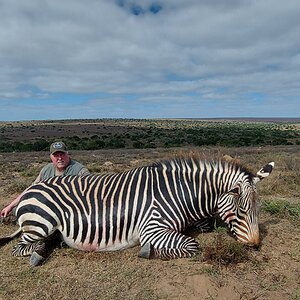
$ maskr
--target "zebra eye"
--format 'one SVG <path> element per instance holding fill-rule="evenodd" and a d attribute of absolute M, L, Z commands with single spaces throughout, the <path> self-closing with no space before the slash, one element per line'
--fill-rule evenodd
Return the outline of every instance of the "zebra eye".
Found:
<path fill-rule="evenodd" d="M 229 191 L 229 194 L 236 196 L 239 196 L 240 194 L 240 188 L 238 187 L 236 187 L 232 189 Z"/>

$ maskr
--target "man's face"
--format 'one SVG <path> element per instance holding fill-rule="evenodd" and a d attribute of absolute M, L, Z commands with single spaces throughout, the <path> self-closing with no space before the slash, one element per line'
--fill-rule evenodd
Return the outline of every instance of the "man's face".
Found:
<path fill-rule="evenodd" d="M 58 170 L 64 170 L 68 165 L 70 161 L 69 153 L 65 152 L 58 151 L 50 155 L 51 160 L 54 165 L 55 165 Z"/>

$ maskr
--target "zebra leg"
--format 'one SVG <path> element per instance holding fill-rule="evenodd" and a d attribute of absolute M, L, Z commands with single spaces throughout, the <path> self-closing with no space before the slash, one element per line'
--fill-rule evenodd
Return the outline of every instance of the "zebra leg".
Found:
<path fill-rule="evenodd" d="M 202 219 L 197 221 L 191 225 L 191 227 L 197 229 L 195 230 L 199 231 L 203 233 L 212 231 L 211 220 L 207 218 L 208 219 Z"/>
<path fill-rule="evenodd" d="M 142 247 L 139 256 L 146 258 L 150 258 L 151 254 L 153 253 L 155 257 L 167 260 L 168 259 L 190 257 L 194 255 L 198 250 L 198 243 L 192 238 L 170 229 L 157 227 L 154 231 L 152 227 L 151 232 L 145 232 L 141 238 L 141 243 Z"/>
<path fill-rule="evenodd" d="M 30 259 L 30 264 L 34 266 L 37 266 L 43 263 L 43 262 L 46 258 L 47 255 L 46 246 L 45 242 L 41 240 L 36 241 L 32 241 L 30 242 L 25 239 L 23 234 L 21 241 L 17 244 L 17 245 L 13 247 L 12 254 L 13 256 L 17 256 L 21 257 L 26 256 L 31 256 Z"/>

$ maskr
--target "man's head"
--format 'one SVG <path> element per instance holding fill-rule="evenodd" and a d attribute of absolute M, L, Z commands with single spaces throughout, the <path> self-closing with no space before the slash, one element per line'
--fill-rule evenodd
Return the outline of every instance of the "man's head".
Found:
<path fill-rule="evenodd" d="M 67 150 L 65 143 L 59 141 L 51 144 L 50 149 L 50 157 L 52 162 L 59 171 L 63 171 L 69 164 L 70 162 L 70 157 Z"/>

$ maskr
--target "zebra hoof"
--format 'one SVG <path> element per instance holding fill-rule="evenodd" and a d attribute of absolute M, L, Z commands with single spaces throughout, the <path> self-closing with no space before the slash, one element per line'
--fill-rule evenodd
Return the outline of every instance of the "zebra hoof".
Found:
<path fill-rule="evenodd" d="M 31 256 L 30 259 L 30 265 L 33 266 L 37 266 L 41 265 L 44 262 L 45 258 L 39 254 L 35 251 L 34 251 Z"/>
<path fill-rule="evenodd" d="M 151 255 L 151 245 L 150 243 L 146 243 L 146 244 L 142 246 L 141 251 L 140 249 L 139 257 L 149 259 Z"/>

